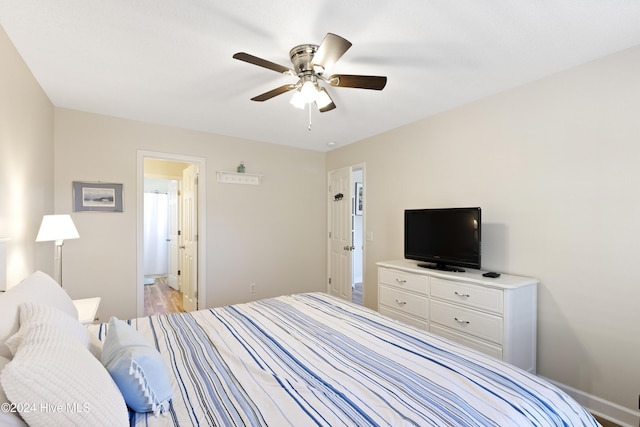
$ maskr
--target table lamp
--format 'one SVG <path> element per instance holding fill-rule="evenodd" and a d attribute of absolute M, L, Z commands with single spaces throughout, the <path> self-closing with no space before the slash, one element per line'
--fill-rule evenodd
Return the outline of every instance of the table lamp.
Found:
<path fill-rule="evenodd" d="M 80 238 L 78 232 L 72 220 L 70 215 L 64 214 L 62 215 L 44 215 L 38 234 L 36 238 L 36 242 L 51 241 L 55 241 L 57 249 L 58 269 L 58 282 L 62 288 L 62 247 L 64 240 Z"/>

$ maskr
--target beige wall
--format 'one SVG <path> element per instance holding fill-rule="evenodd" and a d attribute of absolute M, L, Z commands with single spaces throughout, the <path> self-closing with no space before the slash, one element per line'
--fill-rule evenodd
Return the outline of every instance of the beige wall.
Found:
<path fill-rule="evenodd" d="M 54 242 L 35 243 L 35 238 L 43 215 L 53 213 L 53 107 L 1 27 L 0 28 L 0 238 L 11 238 L 6 242 L 7 272 L 7 287 L 13 286 L 28 274 L 38 269 L 53 275 Z"/>
<path fill-rule="evenodd" d="M 483 208 L 483 268 L 540 278 L 538 318 L 538 370 L 539 374 L 633 410 L 637 409 L 640 380 L 640 308 L 640 281 L 636 267 L 640 249 L 640 83 L 640 51 L 639 47 L 362 141 L 327 154 L 327 170 L 362 162 L 366 162 L 366 229 L 374 233 L 374 240 L 366 243 L 366 306 L 377 307 L 376 261 L 403 257 L 403 208 L 478 206 Z"/>
<path fill-rule="evenodd" d="M 217 306 L 288 293 L 325 290 L 325 154 L 317 152 L 165 127 L 64 109 L 55 109 L 55 208 L 58 213 L 70 212 L 82 237 L 65 243 L 65 285 L 74 297 L 102 296 L 103 300 L 99 314 L 104 321 L 112 314 L 126 319 L 136 315 L 136 222 L 137 156 L 138 150 L 177 154 L 204 158 L 206 165 L 206 293 L 208 306 Z M 78 180 L 122 183 L 124 187 L 124 213 L 71 212 L 71 184 Z M 241 160 L 245 162 L 247 171 L 264 175 L 261 186 L 225 184 L 216 183 L 217 170 L 234 171 Z M 256 283 L 257 293 L 249 293 L 249 283 Z"/>

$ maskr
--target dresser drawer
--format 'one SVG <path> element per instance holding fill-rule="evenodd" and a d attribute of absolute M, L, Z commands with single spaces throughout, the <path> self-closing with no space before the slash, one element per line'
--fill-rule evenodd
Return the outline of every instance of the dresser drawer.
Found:
<path fill-rule="evenodd" d="M 502 316 L 504 307 L 503 300 L 503 292 L 502 290 L 483 287 L 446 280 L 435 278 L 431 278 L 431 285 L 430 290 L 431 296 L 437 298 L 475 308 L 496 313 Z"/>
<path fill-rule="evenodd" d="M 464 332 L 473 336 L 487 340 L 498 344 L 502 344 L 503 338 L 503 321 L 501 317 L 479 312 L 459 306 L 431 299 L 430 316 L 431 321 L 458 331 Z"/>
<path fill-rule="evenodd" d="M 400 272 L 395 270 L 380 268 L 379 271 L 379 282 L 388 285 L 415 292 L 426 295 L 428 294 L 428 290 L 429 278 L 426 276 L 422 276 Z"/>
<path fill-rule="evenodd" d="M 390 308 L 422 318 L 427 320 L 428 301 L 426 297 L 402 291 L 395 288 L 384 285 L 379 285 L 379 303 Z"/>
<path fill-rule="evenodd" d="M 426 331 L 428 328 L 428 324 L 426 319 L 422 319 L 400 312 L 391 309 L 384 306 L 379 306 L 379 313 L 399 321 L 408 325 L 410 325 Z"/>
<path fill-rule="evenodd" d="M 456 342 L 494 357 L 498 359 L 502 359 L 503 355 L 502 347 L 501 346 L 481 341 L 465 334 L 459 333 L 443 327 L 433 324 L 430 327 L 430 332 L 434 333 L 442 337 L 444 337 Z"/>

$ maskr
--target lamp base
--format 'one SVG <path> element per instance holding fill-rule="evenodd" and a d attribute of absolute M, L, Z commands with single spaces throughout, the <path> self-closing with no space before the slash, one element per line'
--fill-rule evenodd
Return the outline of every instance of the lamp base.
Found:
<path fill-rule="evenodd" d="M 56 241 L 56 255 L 58 262 L 58 269 L 56 279 L 60 286 L 63 287 L 62 284 L 62 251 L 63 241 Z"/>

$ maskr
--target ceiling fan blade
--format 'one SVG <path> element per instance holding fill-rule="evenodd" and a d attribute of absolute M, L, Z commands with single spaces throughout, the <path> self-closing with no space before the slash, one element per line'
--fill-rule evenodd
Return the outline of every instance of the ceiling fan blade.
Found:
<path fill-rule="evenodd" d="M 346 87 L 366 89 L 377 90 L 382 90 L 385 86 L 387 82 L 387 77 L 383 76 L 372 76 L 356 75 L 336 74 L 329 77 L 328 81 L 332 86 L 341 87 Z"/>
<path fill-rule="evenodd" d="M 336 106 L 332 101 L 330 104 L 318 110 L 322 113 L 325 112 L 330 111 L 336 108 Z"/>
<path fill-rule="evenodd" d="M 295 84 L 288 84 L 277 88 L 254 97 L 250 100 L 261 102 L 268 100 L 276 96 L 297 88 Z"/>
<path fill-rule="evenodd" d="M 269 69 L 277 72 L 284 73 L 295 74 L 291 68 L 283 66 L 261 58 L 252 55 L 244 52 L 239 52 L 235 54 L 234 53 L 233 58 L 255 65 Z"/>
<path fill-rule="evenodd" d="M 313 58 L 313 64 L 322 66 L 325 70 L 331 68 L 344 54 L 352 45 L 352 43 L 345 39 L 337 35 L 328 32 L 327 34 L 319 46 Z"/>

